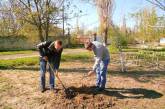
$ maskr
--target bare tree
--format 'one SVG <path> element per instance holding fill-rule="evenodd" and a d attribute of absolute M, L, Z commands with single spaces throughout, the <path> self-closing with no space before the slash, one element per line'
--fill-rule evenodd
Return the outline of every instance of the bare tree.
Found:
<path fill-rule="evenodd" d="M 112 0 L 95 0 L 93 1 L 97 4 L 96 5 L 98 12 L 100 21 L 101 31 L 103 34 L 104 32 L 104 40 L 105 44 L 107 44 L 108 32 L 109 26 L 111 26 L 112 22 L 112 17 L 113 9 L 114 1 Z"/>
<path fill-rule="evenodd" d="M 165 11 L 165 0 L 145 0 L 147 1 L 154 5 L 158 7 L 164 11 Z"/>
<path fill-rule="evenodd" d="M 0 1 L 0 23 L 1 21 L 0 27 L 1 35 L 4 36 L 10 36 L 12 33 L 12 35 L 16 35 L 17 30 L 18 28 L 18 24 L 16 22 L 14 14 L 13 15 L 12 10 L 10 6 L 12 5 L 8 2 L 4 2 L 3 5 Z"/>
<path fill-rule="evenodd" d="M 62 6 L 63 0 L 10 0 L 12 3 L 13 11 L 15 14 L 17 19 L 19 20 L 23 20 L 23 21 L 31 24 L 37 27 L 39 39 L 42 41 L 47 40 L 49 31 L 49 28 L 50 24 L 53 24 L 58 16 L 59 14 L 61 4 Z"/>

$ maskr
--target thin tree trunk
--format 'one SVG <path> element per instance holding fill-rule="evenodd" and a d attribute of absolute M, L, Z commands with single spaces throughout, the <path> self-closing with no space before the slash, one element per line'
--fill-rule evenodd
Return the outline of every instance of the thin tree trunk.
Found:
<path fill-rule="evenodd" d="M 45 28 L 46 26 L 45 31 L 45 40 L 48 40 L 49 32 L 49 19 L 50 21 L 49 12 L 49 5 L 50 1 L 46 0 L 46 24 Z"/>
<path fill-rule="evenodd" d="M 49 18 L 47 18 L 45 31 L 45 40 L 48 40 L 49 32 Z"/>
<path fill-rule="evenodd" d="M 43 33 L 42 26 L 41 16 L 38 5 L 39 1 L 35 0 L 34 1 L 37 11 L 38 15 L 37 13 L 38 21 L 38 29 L 40 41 L 44 41 Z"/>
<path fill-rule="evenodd" d="M 108 32 L 108 28 L 106 28 L 105 31 L 104 42 L 106 46 L 107 44 Z"/>
<path fill-rule="evenodd" d="M 43 33 L 41 25 L 39 26 L 38 27 L 38 36 L 41 42 L 45 41 L 44 40 Z"/>

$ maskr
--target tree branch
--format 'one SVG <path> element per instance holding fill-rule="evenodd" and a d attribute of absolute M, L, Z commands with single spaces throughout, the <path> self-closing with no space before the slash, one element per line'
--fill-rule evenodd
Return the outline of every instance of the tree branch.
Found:
<path fill-rule="evenodd" d="M 155 0 L 155 2 L 152 0 L 145 0 L 147 1 L 154 5 L 158 7 L 164 11 L 165 11 L 165 5 L 162 4 L 164 3 L 159 2 L 161 1 Z"/>

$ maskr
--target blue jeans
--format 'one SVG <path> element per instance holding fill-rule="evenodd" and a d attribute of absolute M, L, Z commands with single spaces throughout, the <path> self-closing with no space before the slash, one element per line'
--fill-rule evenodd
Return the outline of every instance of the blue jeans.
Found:
<path fill-rule="evenodd" d="M 40 58 L 40 87 L 41 89 L 45 89 L 45 84 L 46 78 L 45 77 L 46 69 L 47 61 L 43 60 L 45 59 Z M 52 71 L 50 67 L 49 68 L 49 72 L 50 76 L 49 74 L 49 80 L 50 88 L 54 88 L 55 80 L 54 72 Z M 56 71 L 55 66 L 56 65 L 51 65 L 54 70 Z"/>
<path fill-rule="evenodd" d="M 101 88 L 105 88 L 106 80 L 106 78 L 107 70 L 110 59 L 106 59 L 101 61 L 99 66 L 97 67 L 96 72 L 97 75 L 96 86 Z"/>

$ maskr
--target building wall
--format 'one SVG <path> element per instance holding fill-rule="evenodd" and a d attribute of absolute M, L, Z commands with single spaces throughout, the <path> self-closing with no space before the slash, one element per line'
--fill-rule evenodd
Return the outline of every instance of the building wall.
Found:
<path fill-rule="evenodd" d="M 13 49 L 33 49 L 35 45 L 35 43 L 30 42 L 27 38 L 23 37 L 0 37 L 0 50 L 6 50 L 10 49 L 8 50 Z"/>
<path fill-rule="evenodd" d="M 0 50 L 12 50 L 27 49 L 35 49 L 36 45 L 41 42 L 38 40 L 32 40 L 32 41 L 29 39 L 25 37 L 15 37 L 9 36 L 11 37 L 0 37 Z M 66 46 L 67 42 L 67 38 L 65 37 L 54 37 L 52 36 L 47 39 L 53 41 L 59 39 L 57 40 L 61 40 L 63 41 L 63 45 Z"/>

